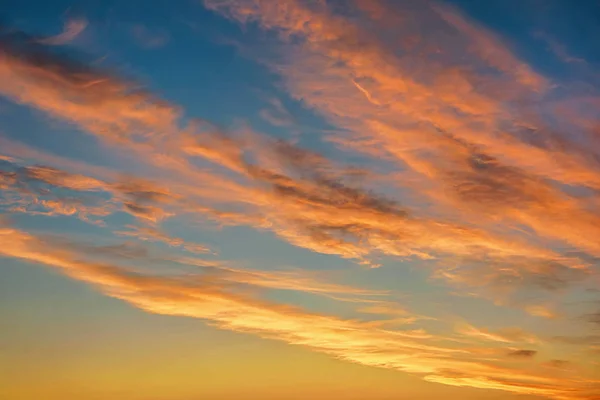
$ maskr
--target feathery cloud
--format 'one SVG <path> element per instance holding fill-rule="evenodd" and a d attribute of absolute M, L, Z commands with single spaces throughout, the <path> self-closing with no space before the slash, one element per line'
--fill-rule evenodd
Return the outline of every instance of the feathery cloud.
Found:
<path fill-rule="evenodd" d="M 366 365 L 389 368 L 421 375 L 427 380 L 449 384 L 506 390 L 517 393 L 542 395 L 559 399 L 584 399 L 588 392 L 586 379 L 564 380 L 470 359 L 468 353 L 463 350 L 430 343 L 430 336 L 415 335 L 413 331 L 376 329 L 370 324 L 323 315 L 309 313 L 297 308 L 269 303 L 248 297 L 218 279 L 198 280 L 182 279 L 176 276 L 160 277 L 134 273 L 116 265 L 88 261 L 72 249 L 50 247 L 38 238 L 19 230 L 4 225 L 0 231 L 3 242 L 8 244 L 0 249 L 0 254 L 56 268 L 72 278 L 91 284 L 108 295 L 125 301 L 137 307 L 153 313 L 201 318 L 220 328 L 257 335 L 311 348 L 342 359 Z"/>
<path fill-rule="evenodd" d="M 66 274 L 149 312 L 199 318 L 219 327 L 304 346 L 352 362 L 413 373 L 429 381 L 459 386 L 499 389 L 560 399 L 582 399 L 594 397 L 593 380 L 576 374 L 558 378 L 550 372 L 533 373 L 512 364 L 511 358 L 531 359 L 537 350 L 518 349 L 461 348 L 458 341 L 490 345 L 539 344 L 538 337 L 519 328 L 487 329 L 465 324 L 456 328 L 459 339 L 441 337 L 421 328 L 399 330 L 383 329 L 426 319 L 386 300 L 364 301 L 388 292 L 355 288 L 322 281 L 319 276 L 295 270 L 268 272 L 234 266 L 197 255 L 211 252 L 207 247 L 168 234 L 161 223 L 177 216 L 201 229 L 210 224 L 250 226 L 303 249 L 376 266 L 381 256 L 414 261 L 445 281 L 497 299 L 525 293 L 530 302 L 522 306 L 527 313 L 557 322 L 557 314 L 535 295 L 554 295 L 598 273 L 593 260 L 600 252 L 600 215 L 587 199 L 573 194 L 567 187 L 596 191 L 600 186 L 597 147 L 583 145 L 556 128 L 539 111 L 554 85 L 514 54 L 503 40 L 450 7 L 402 4 L 398 13 L 383 2 L 357 2 L 367 21 L 335 14 L 324 2 L 249 0 L 206 0 L 208 7 L 235 20 L 278 32 L 287 50 L 269 66 L 282 77 L 289 93 L 339 128 L 327 139 L 344 151 L 356 152 L 399 173 L 387 178 L 367 169 L 341 163 L 322 154 L 245 129 L 228 132 L 199 119 L 187 122 L 183 107 L 165 101 L 134 82 L 53 49 L 48 42 L 32 43 L 24 33 L 5 33 L 0 39 L 0 95 L 74 126 L 148 171 L 147 177 L 77 164 L 1 139 L 0 185 L 3 210 L 40 215 L 74 216 L 97 224 L 116 212 L 126 212 L 135 222 L 112 230 L 115 234 L 143 242 L 161 243 L 196 255 L 155 257 L 159 260 L 202 269 L 198 276 L 152 276 L 89 257 L 102 251 L 81 252 L 77 245 L 49 245 L 42 239 L 15 228 L 3 227 L 0 254 L 57 268 Z M 337 299 L 358 298 L 366 304 L 358 313 L 391 316 L 391 320 L 365 322 L 312 313 L 293 307 L 267 302 L 247 293 L 259 290 L 293 290 Z M 115 258 L 152 263 L 152 258 L 126 244 L 104 249 Z M 273 110 L 261 116 L 277 126 L 287 126 L 296 123 L 278 101 L 272 101 Z M 403 41 L 395 47 L 368 28 L 370 21 L 402 32 Z M 594 336 L 572 337 L 555 337 L 555 343 L 595 347 Z M 590 122 L 566 120 L 555 126 L 576 125 L 593 139 Z M 418 27 L 423 20 L 436 23 L 440 31 L 426 32 Z M 376 184 L 390 182 L 391 191 Z M 434 212 L 420 205 L 431 204 Z"/>

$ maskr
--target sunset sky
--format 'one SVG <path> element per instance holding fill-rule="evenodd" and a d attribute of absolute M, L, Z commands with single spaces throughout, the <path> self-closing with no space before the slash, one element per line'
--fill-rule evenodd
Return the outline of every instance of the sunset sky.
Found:
<path fill-rule="evenodd" d="M 202 0 L 0 0 L 0 400 L 434 400 L 600 399 L 600 2 L 591 0 Z"/>

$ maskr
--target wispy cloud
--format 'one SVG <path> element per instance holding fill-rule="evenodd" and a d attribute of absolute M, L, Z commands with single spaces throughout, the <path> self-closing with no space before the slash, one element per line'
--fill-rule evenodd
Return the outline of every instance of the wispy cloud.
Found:
<path fill-rule="evenodd" d="M 594 259 L 600 254 L 600 218 L 595 197 L 573 194 L 576 190 L 595 193 L 600 186 L 597 149 L 556 130 L 540 109 L 549 104 L 554 84 L 515 54 L 506 42 L 452 7 L 359 1 L 356 18 L 336 14 L 323 2 L 251 0 L 206 0 L 206 6 L 241 23 L 253 23 L 279 34 L 286 50 L 268 66 L 281 77 L 290 95 L 321 115 L 338 128 L 326 139 L 343 151 L 355 153 L 398 173 L 386 178 L 377 171 L 345 164 L 318 152 L 244 128 L 228 131 L 203 120 L 188 120 L 183 107 L 165 100 L 114 72 L 91 66 L 80 57 L 55 51 L 50 42 L 33 42 L 22 32 L 5 33 L 0 39 L 0 94 L 18 104 L 34 108 L 83 131 L 119 157 L 143 167 L 144 176 L 74 162 L 3 139 L 0 167 L 1 210 L 37 215 L 74 217 L 104 225 L 112 214 L 125 213 L 129 219 L 123 225 L 105 227 L 116 236 L 137 241 L 140 249 L 119 243 L 103 249 L 115 259 L 138 264 L 135 270 L 97 257 L 103 251 L 79 244 L 48 241 L 7 225 L 2 228 L 0 254 L 53 267 L 76 279 L 93 285 L 106 294 L 153 313 L 200 318 L 215 326 L 304 346 L 348 361 L 418 374 L 429 381 L 453 385 L 506 390 L 561 399 L 586 399 L 596 395 L 592 380 L 573 370 L 569 376 L 555 376 L 551 369 L 533 373 L 521 366 L 543 356 L 540 336 L 517 327 L 493 329 L 464 324 L 455 327 L 455 337 L 440 336 L 418 325 L 430 317 L 417 315 L 387 298 L 388 292 L 331 283 L 320 274 L 293 269 L 267 272 L 216 260 L 208 246 L 169 234 L 163 222 L 177 217 L 196 228 L 238 225 L 272 233 L 281 240 L 306 250 L 350 260 L 373 267 L 384 258 L 416 262 L 435 277 L 501 304 L 517 304 L 531 315 L 546 318 L 543 322 L 559 324 L 560 316 L 547 300 L 598 273 Z M 357 313 L 390 318 L 383 321 L 349 320 L 262 300 L 257 293 L 264 290 L 290 290 L 358 304 Z M 139 265 L 159 261 L 195 269 L 194 274 L 159 276 L 139 272 Z M 278 99 L 261 116 L 275 126 L 293 128 L 297 121 Z M 559 336 L 550 342 L 562 345 L 597 346 L 595 336 Z M 394 44 L 368 27 L 374 23 L 401 31 L 402 42 Z M 138 250 L 155 242 L 167 249 L 154 258 Z M 585 131 L 584 139 L 593 137 L 592 125 L 565 121 L 555 126 L 574 126 Z M 440 30 L 424 31 L 419 21 L 435 24 Z M 397 330 L 388 327 L 411 325 L 411 329 Z M 186 254 L 171 255 L 177 248 Z"/>
<path fill-rule="evenodd" d="M 170 36 L 166 30 L 157 28 L 151 29 L 141 24 L 135 24 L 131 29 L 131 34 L 136 43 L 141 46 L 145 48 L 152 49 L 163 47 L 169 42 Z"/>
<path fill-rule="evenodd" d="M 206 1 L 207 6 L 243 23 L 254 22 L 280 33 L 284 41 L 293 36 L 280 60 L 273 60 L 272 68 L 284 78 L 291 95 L 305 102 L 341 128 L 344 133 L 331 139 L 339 145 L 389 162 L 415 179 L 393 182 L 437 203 L 440 210 L 488 230 L 500 222 L 510 231 L 517 225 L 525 226 L 537 235 L 537 241 L 560 241 L 594 255 L 600 250 L 595 242 L 587 239 L 596 235 L 598 215 L 584 202 L 564 191 L 556 183 L 596 188 L 600 177 L 593 148 L 585 149 L 565 136 L 552 130 L 542 117 L 534 113 L 534 105 L 544 104 L 544 93 L 550 89 L 549 80 L 537 73 L 526 63 L 518 59 L 501 40 L 454 9 L 446 7 L 396 7 L 416 19 L 436 23 L 440 32 L 447 30 L 458 32 L 455 42 L 445 43 L 442 35 L 415 32 L 422 50 L 419 54 L 404 48 L 400 56 L 374 33 L 354 21 L 332 13 L 328 8 L 290 0 L 282 6 L 260 1 Z M 432 44 L 445 45 L 445 56 L 440 60 Z M 535 276 L 551 266 L 553 262 L 537 264 Z M 448 244 L 456 251 L 462 247 L 457 243 Z M 494 68 L 497 73 L 488 75 L 487 68 Z M 513 230 L 513 237 L 523 236 L 520 232 Z"/>
<path fill-rule="evenodd" d="M 536 350 L 519 349 L 517 350 L 510 350 L 507 354 L 508 357 L 519 358 L 528 359 L 533 358 L 537 354 Z"/>
<path fill-rule="evenodd" d="M 121 299 L 137 307 L 153 313 L 201 318 L 220 328 L 253 334 L 311 348 L 346 360 L 368 365 L 395 369 L 424 376 L 427 380 L 457 385 L 468 383 L 473 387 L 502 389 L 519 393 L 544 395 L 562 399 L 582 399 L 589 394 L 585 379 L 564 380 L 470 359 L 467 351 L 433 344 L 429 335 L 417 335 L 412 331 L 378 329 L 367 323 L 310 313 L 297 308 L 269 303 L 244 295 L 221 279 L 182 279 L 176 276 L 162 277 L 134 273 L 117 265 L 87 261 L 85 256 L 71 249 L 51 247 L 37 237 L 4 225 L 0 232 L 4 245 L 0 254 L 57 268 L 72 278 L 91 284 L 110 296 Z"/>
<path fill-rule="evenodd" d="M 510 328 L 505 328 L 494 332 L 484 328 L 477 328 L 466 323 L 458 326 L 456 330 L 459 333 L 465 336 L 483 340 L 505 343 L 516 343 L 520 342 L 529 343 L 537 343 L 540 341 L 536 336 L 524 331 L 520 328 L 516 327 Z"/>
<path fill-rule="evenodd" d="M 545 42 L 548 48 L 557 58 L 563 62 L 568 63 L 581 63 L 585 64 L 586 62 L 584 59 L 572 56 L 569 53 L 565 46 L 559 42 L 549 34 L 541 31 L 536 31 L 534 34 L 535 37 Z"/>
<path fill-rule="evenodd" d="M 65 23 L 63 32 L 57 35 L 43 38 L 36 40 L 40 43 L 48 45 L 64 45 L 69 43 L 76 39 L 86 28 L 88 25 L 88 21 L 83 18 L 70 18 Z"/>
<path fill-rule="evenodd" d="M 540 250 L 514 240 L 500 238 L 483 231 L 447 222 L 407 217 L 407 211 L 395 201 L 388 200 L 346 183 L 351 176 L 336 164 L 317 154 L 285 143 L 255 136 L 238 138 L 224 135 L 210 128 L 192 135 L 193 124 L 186 128 L 179 127 L 180 107 L 167 104 L 114 78 L 91 71 L 81 74 L 81 68 L 48 54 L 43 59 L 44 65 L 26 63 L 23 57 L 5 53 L 5 57 L 15 58 L 5 63 L 8 84 L 1 88 L 4 93 L 18 101 L 33 105 L 55 116 L 76 124 L 103 140 L 120 146 L 125 145 L 155 167 L 178 174 L 179 178 L 204 179 L 205 189 L 179 186 L 179 196 L 207 197 L 211 200 L 242 203 L 246 210 L 239 220 L 245 224 L 249 213 L 268 221 L 273 231 L 289 242 L 319 252 L 363 260 L 372 252 L 404 256 L 435 258 L 437 252 L 462 256 L 475 255 L 482 251 L 493 256 L 513 256 L 515 252 L 536 257 L 554 257 L 551 252 Z M 128 212 L 149 221 L 156 221 L 169 215 L 156 205 L 176 196 L 175 185 L 169 183 L 169 194 L 135 189 L 122 183 L 114 185 Z M 202 158 L 240 174 L 248 182 L 242 185 L 222 174 L 207 173 L 196 168 L 187 157 Z M 78 94 L 75 102 L 69 92 Z M 20 81 L 19 90 L 12 84 Z"/>
<path fill-rule="evenodd" d="M 180 238 L 169 235 L 153 226 L 136 226 L 131 225 L 127 226 L 128 230 L 120 231 L 116 232 L 117 235 L 128 237 L 134 237 L 142 241 L 161 242 L 173 247 L 179 247 L 193 253 L 208 253 L 211 251 L 208 247 L 201 244 L 194 243 L 190 243 Z"/>

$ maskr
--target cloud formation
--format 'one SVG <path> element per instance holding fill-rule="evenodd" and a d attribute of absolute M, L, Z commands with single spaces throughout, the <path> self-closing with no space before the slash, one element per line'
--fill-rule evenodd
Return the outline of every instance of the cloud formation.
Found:
<path fill-rule="evenodd" d="M 71 42 L 79 36 L 86 28 L 88 24 L 87 20 L 83 18 L 71 18 L 66 21 L 63 32 L 57 35 L 43 38 L 36 40 L 40 43 L 47 45 L 63 45 L 67 44 Z"/>
<path fill-rule="evenodd" d="M 43 57 L 25 65 L 27 53 L 16 56 L 10 51 L 4 54 L 7 83 L 2 89 L 4 94 L 18 101 L 35 106 L 54 116 L 78 125 L 102 140 L 114 145 L 125 146 L 154 167 L 177 175 L 177 180 L 160 189 L 163 193 L 143 191 L 124 183 L 115 184 L 111 189 L 117 191 L 126 211 L 149 222 L 156 222 L 170 215 L 162 206 L 178 197 L 193 198 L 196 202 L 188 201 L 188 207 L 197 211 L 210 209 L 207 202 L 236 203 L 245 210 L 240 214 L 223 210 L 211 213 L 212 218 L 228 217 L 226 223 L 252 223 L 260 228 L 267 226 L 283 239 L 293 244 L 322 253 L 357 259 L 366 263 L 372 253 L 432 259 L 440 254 L 479 259 L 490 257 L 512 258 L 516 255 L 527 258 L 554 260 L 560 256 L 512 238 L 506 238 L 467 226 L 421 217 L 410 217 L 405 207 L 350 183 L 355 171 L 347 170 L 316 153 L 298 148 L 287 143 L 258 136 L 249 132 L 238 137 L 227 135 L 204 123 L 195 123 L 181 128 L 178 122 L 181 116 L 179 107 L 167 104 L 115 78 L 92 71 L 81 72 L 85 67 L 42 50 Z M 240 176 L 246 182 L 242 183 L 226 174 L 209 173 L 196 167 L 193 162 L 197 158 L 216 164 Z M 190 180 L 203 179 L 204 188 L 191 187 Z"/>
<path fill-rule="evenodd" d="M 537 350 L 518 349 L 520 350 L 512 350 L 507 353 L 507 356 L 517 358 L 523 358 L 527 359 L 532 358 L 537 354 Z"/>
<path fill-rule="evenodd" d="M 300 39 L 300 45 L 291 46 L 293 53 L 284 55 L 293 60 L 273 67 L 287 80 L 291 94 L 302 100 L 345 129 L 352 136 L 332 138 L 339 143 L 396 163 L 398 167 L 416 174 L 428 184 L 415 188 L 437 201 L 459 211 L 467 208 L 473 216 L 529 225 L 537 234 L 596 252 L 596 244 L 581 238 L 580 231 L 595 232 L 597 215 L 588 211 L 574 199 L 559 190 L 552 182 L 596 188 L 599 181 L 598 166 L 592 149 L 584 149 L 549 128 L 540 115 L 529 115 L 529 108 L 544 101 L 542 96 L 548 88 L 547 79 L 534 72 L 527 64 L 517 59 L 503 43 L 487 30 L 469 21 L 456 10 L 438 5 L 432 10 L 419 8 L 402 10 L 417 20 L 437 21 L 441 31 L 455 32 L 456 43 L 444 43 L 444 38 L 433 35 L 417 38 L 424 46 L 433 43 L 446 45 L 449 53 L 443 64 L 430 59 L 435 53 L 418 56 L 402 46 L 404 57 L 395 57 L 379 38 L 360 25 L 331 13 L 327 8 L 291 1 L 282 6 L 260 1 L 206 1 L 208 6 L 243 22 L 255 21 L 265 28 L 280 32 L 284 39 L 292 35 Z M 455 64 L 466 57 L 474 65 L 467 71 Z M 409 62 L 422 68 L 422 74 L 413 74 L 407 69 Z M 485 67 L 497 69 L 498 74 L 490 76 L 479 71 Z M 567 214 L 573 227 L 564 230 L 563 218 Z M 515 108 L 515 101 L 528 115 L 523 115 Z M 500 85 L 506 89 L 506 93 L 498 91 Z M 357 87 L 357 76 L 363 83 Z"/>
<path fill-rule="evenodd" d="M 574 370 L 567 377 L 522 366 L 543 356 L 541 336 L 517 327 L 491 329 L 465 324 L 455 327 L 455 337 L 435 334 L 414 323 L 428 319 L 384 298 L 388 291 L 361 289 L 323 281 L 320 275 L 297 270 L 261 271 L 216 260 L 208 246 L 169 234 L 163 223 L 176 217 L 197 229 L 238 225 L 269 233 L 296 247 L 374 267 L 385 259 L 417 264 L 445 282 L 494 300 L 497 305 L 516 305 L 529 314 L 559 325 L 561 316 L 549 302 L 576 285 L 597 276 L 600 228 L 596 194 L 600 186 L 597 146 L 593 145 L 595 124 L 556 99 L 555 84 L 517 56 L 503 39 L 450 6 L 357 0 L 357 8 L 339 14 L 325 2 L 250 0 L 205 0 L 207 7 L 240 23 L 252 24 L 277 33 L 285 51 L 267 65 L 281 76 L 288 94 L 328 120 L 336 129 L 322 140 L 342 151 L 369 159 L 367 166 L 348 165 L 320 152 L 254 131 L 250 128 L 226 130 L 199 119 L 188 119 L 185 110 L 114 72 L 86 63 L 83 56 L 55 50 L 69 35 L 50 42 L 34 41 L 21 32 L 3 33 L 0 39 L 0 94 L 15 103 L 34 108 L 87 134 L 113 154 L 139 166 L 136 173 L 101 168 L 64 159 L 3 139 L 0 163 L 1 210 L 7 213 L 78 218 L 105 227 L 115 236 L 137 242 L 98 247 L 49 240 L 6 225 L 2 230 L 2 255 L 53 267 L 110 295 L 152 313 L 200 318 L 221 328 L 300 345 L 352 362 L 417 374 L 430 382 L 510 391 L 559 399 L 588 399 L 598 395 L 593 378 Z M 350 320 L 265 301 L 255 293 L 267 290 L 291 290 L 359 304 L 357 313 L 390 317 L 383 321 Z M 201 273 L 160 276 L 138 271 L 143 263 L 162 263 L 201 269 Z M 293 128 L 297 122 L 279 101 L 271 101 L 272 108 L 260 116 L 275 126 Z M 556 336 L 550 343 L 597 349 L 595 336 Z M 138 265 L 136 269 L 94 258 L 100 254 Z M 150 257 L 144 249 L 162 243 L 165 253 Z M 121 212 L 129 219 L 115 228 L 110 217 Z M 374 24 L 388 28 L 386 36 L 371 28 Z M 583 132 L 581 141 L 574 140 L 570 130 Z M 557 110 L 555 122 L 547 117 L 548 109 Z M 440 28 L 430 32 L 422 28 L 430 23 Z M 388 36 L 401 37 L 400 43 L 390 43 Z M 410 329 L 394 330 L 388 327 L 410 325 Z M 186 254 L 171 255 L 177 248 Z"/>
<path fill-rule="evenodd" d="M 586 388 L 588 381 L 580 378 L 568 381 L 471 359 L 468 351 L 436 344 L 433 337 L 408 330 L 387 330 L 375 328 L 371 324 L 310 313 L 294 307 L 273 304 L 249 297 L 219 278 L 193 279 L 174 276 L 153 276 L 130 271 L 117 265 L 88 261 L 87 257 L 73 249 L 50 246 L 38 237 L 5 225 L 0 231 L 4 246 L 0 254 L 56 268 L 72 278 L 91 284 L 109 296 L 121 299 L 137 307 L 153 313 L 200 318 L 222 329 L 255 334 L 263 337 L 303 346 L 346 360 L 366 365 L 389 368 L 421 375 L 429 381 L 457 385 L 468 383 L 472 387 L 501 389 L 524 394 L 537 394 L 560 399 L 583 399 L 592 393 Z"/>
<path fill-rule="evenodd" d="M 463 335 L 481 340 L 505 343 L 516 343 L 521 342 L 534 344 L 539 342 L 539 340 L 536 336 L 524 331 L 520 328 L 516 327 L 503 329 L 495 332 L 484 328 L 477 328 L 468 324 L 463 324 L 457 327 L 457 332 Z"/>
<path fill-rule="evenodd" d="M 290 94 L 324 116 L 340 130 L 328 139 L 346 149 L 389 163 L 389 167 L 400 171 L 390 183 L 404 191 L 410 190 L 419 201 L 435 204 L 436 210 L 451 219 L 460 219 L 491 234 L 499 230 L 510 233 L 513 239 L 524 236 L 524 230 L 535 234 L 535 240 L 524 238 L 530 242 L 553 244 L 595 255 L 599 249 L 596 242 L 588 239 L 597 235 L 599 215 L 586 197 L 576 196 L 566 185 L 583 190 L 597 190 L 599 179 L 597 146 L 585 146 L 568 135 L 569 130 L 580 130 L 579 119 L 549 121 L 539 107 L 552 108 L 556 101 L 552 83 L 515 55 L 499 37 L 449 6 L 431 6 L 409 3 L 376 2 L 363 9 L 373 21 L 340 15 L 323 3 L 288 1 L 283 5 L 257 0 L 209 1 L 204 2 L 208 7 L 243 24 L 256 24 L 265 29 L 276 32 L 286 44 L 280 58 L 271 61 L 271 69 L 282 76 Z M 514 261 L 520 265 L 498 276 L 491 278 L 496 281 L 529 281 L 535 285 L 557 289 L 587 276 L 588 265 L 596 275 L 598 269 L 582 260 L 568 260 L 560 256 L 553 259 Z M 388 27 L 398 36 L 412 39 L 390 47 L 387 37 L 370 28 L 374 23 Z M 452 276 L 462 282 L 485 274 L 479 270 L 466 276 Z M 424 23 L 437 27 L 433 33 L 420 30 Z M 534 265 L 532 275 L 522 276 L 529 265 Z M 462 247 L 452 242 L 451 248 L 458 250 Z M 450 277 L 455 274 L 446 272 L 441 276 Z M 405 23 L 393 25 L 398 18 Z M 579 96 L 567 90 L 567 96 Z"/>

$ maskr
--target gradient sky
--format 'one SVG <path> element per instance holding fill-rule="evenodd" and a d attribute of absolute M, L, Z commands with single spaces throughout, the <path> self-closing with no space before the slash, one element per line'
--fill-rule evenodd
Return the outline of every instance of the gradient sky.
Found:
<path fill-rule="evenodd" d="M 600 399 L 600 41 L 600 5 L 597 1 L 519 0 L 414 1 L 410 0 L 142 0 L 31 1 L 3 0 L 0 19 L 0 399 L 90 400 L 463 399 Z"/>

